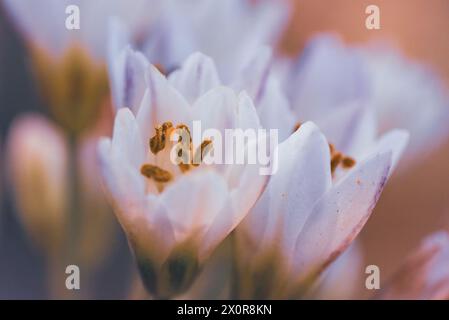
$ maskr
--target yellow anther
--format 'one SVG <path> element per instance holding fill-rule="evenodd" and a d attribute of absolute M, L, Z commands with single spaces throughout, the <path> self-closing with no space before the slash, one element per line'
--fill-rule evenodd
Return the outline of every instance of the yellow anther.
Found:
<path fill-rule="evenodd" d="M 164 149 L 166 144 L 167 138 L 170 134 L 173 128 L 173 126 L 171 122 L 166 122 L 161 125 L 156 127 L 155 129 L 156 133 L 150 140 L 150 149 L 153 154 L 157 154 L 160 151 Z"/>
<path fill-rule="evenodd" d="M 170 182 L 173 178 L 172 174 L 169 172 L 157 166 L 149 164 L 144 164 L 141 168 L 141 174 L 148 178 L 160 183 L 165 183 Z"/>
<path fill-rule="evenodd" d="M 341 153 L 340 152 L 336 152 L 332 155 L 331 160 L 331 164 L 330 162 L 331 168 L 331 173 L 333 174 L 338 166 L 342 160 L 343 157 Z"/>
<path fill-rule="evenodd" d="M 207 155 L 211 151 L 213 147 L 212 140 L 209 139 L 205 139 L 198 148 L 194 156 L 193 166 L 199 166 L 199 165 Z"/>
<path fill-rule="evenodd" d="M 353 157 L 345 156 L 342 160 L 342 164 L 343 168 L 348 169 L 348 168 L 352 168 L 356 163 L 355 159 L 351 158 Z"/>
<path fill-rule="evenodd" d="M 292 133 L 296 132 L 302 125 L 302 124 L 303 123 L 300 122 L 296 123 L 293 129 Z"/>

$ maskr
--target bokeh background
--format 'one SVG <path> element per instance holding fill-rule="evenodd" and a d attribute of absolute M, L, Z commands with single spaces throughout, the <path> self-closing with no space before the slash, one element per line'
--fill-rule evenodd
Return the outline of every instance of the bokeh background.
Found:
<path fill-rule="evenodd" d="M 294 13 L 279 47 L 284 54 L 296 54 L 302 50 L 309 39 L 318 33 L 331 31 L 337 33 L 348 43 L 362 44 L 374 40 L 388 41 L 409 57 L 431 66 L 443 79 L 449 89 L 449 0 L 370 0 L 293 0 Z M 388 184 L 371 218 L 360 236 L 365 254 L 365 264 L 377 264 L 381 271 L 381 283 L 387 280 L 409 252 L 418 245 L 421 239 L 433 231 L 449 226 L 449 140 L 436 150 L 423 156 L 406 170 L 397 171 Z M 6 173 L 2 163 L 1 168 L 0 217 L 0 298 L 47 298 L 44 259 L 34 248 L 18 220 L 11 197 L 11 191 L 5 180 Z M 6 135 L 13 119 L 23 112 L 32 110 L 45 113 L 30 74 L 30 63 L 23 41 L 8 18 L 0 0 L 0 145 L 4 145 Z M 93 275 L 89 284 L 93 293 L 92 298 L 124 298 L 130 286 L 134 268 L 124 236 L 120 232 L 112 245 L 113 252 Z M 381 30 L 367 30 L 365 26 L 365 8 L 371 4 L 379 5 L 381 12 Z M 363 298 L 369 294 L 361 281 L 358 297 Z M 0 160 L 4 162 L 3 153 Z"/>

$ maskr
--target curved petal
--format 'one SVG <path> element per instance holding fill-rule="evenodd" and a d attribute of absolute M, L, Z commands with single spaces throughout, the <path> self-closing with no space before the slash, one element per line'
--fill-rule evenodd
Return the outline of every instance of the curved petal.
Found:
<path fill-rule="evenodd" d="M 382 191 L 387 179 L 391 165 L 391 152 L 375 155 L 356 167 L 337 184 L 326 193 L 313 208 L 311 213 L 297 239 L 294 257 L 293 272 L 300 281 L 319 273 L 330 263 L 344 251 L 358 234 L 370 215 Z"/>
<path fill-rule="evenodd" d="M 271 48 L 267 47 L 262 47 L 254 53 L 254 55 L 247 64 L 242 70 L 232 86 L 238 91 L 246 90 L 253 100 L 257 103 L 262 95 L 269 74 L 272 58 L 272 52 Z"/>
<path fill-rule="evenodd" d="M 217 215 L 222 209 L 228 196 L 228 192 L 226 183 L 222 176 L 211 170 L 206 169 L 190 173 L 182 176 L 171 185 L 166 188 L 161 196 L 161 200 L 170 218 L 174 231 L 177 242 L 180 242 L 191 236 L 195 236 L 199 237 L 212 223 Z"/>
<path fill-rule="evenodd" d="M 170 84 L 163 74 L 162 75 L 158 69 L 152 65 L 149 66 L 146 76 L 148 87 L 148 99 L 142 102 L 149 103 L 141 105 L 141 108 L 149 108 L 149 110 L 143 110 L 142 113 L 146 114 L 150 113 L 151 115 L 152 126 L 154 127 L 170 120 L 173 124 L 182 123 L 188 123 L 190 120 L 190 106 L 184 97 L 174 88 Z"/>
<path fill-rule="evenodd" d="M 343 105 L 348 102 L 362 100 L 366 93 L 365 73 L 362 67 L 362 60 L 350 49 L 344 47 L 340 39 L 334 36 L 324 35 L 314 39 L 305 50 L 305 54 L 299 59 L 299 63 L 293 68 L 292 75 L 287 78 L 288 83 L 285 84 L 288 89 L 289 95 L 292 102 L 292 108 L 302 121 L 317 121 L 324 114 L 334 109 L 336 105 Z"/>
<path fill-rule="evenodd" d="M 99 158 L 99 165 L 107 190 L 115 205 L 117 214 L 121 222 L 124 223 L 133 219 L 137 216 L 141 216 L 145 210 L 145 182 L 139 171 L 134 168 L 114 155 L 111 140 L 104 138 L 100 140 L 98 148 Z"/>
<path fill-rule="evenodd" d="M 112 141 L 111 152 L 118 160 L 123 162 L 124 165 L 130 166 L 138 171 L 145 160 L 144 145 L 140 133 L 137 122 L 131 111 L 127 108 L 123 108 L 118 111 L 115 120 Z"/>
<path fill-rule="evenodd" d="M 233 165 L 231 170 L 238 172 L 238 180 L 235 185 L 231 187 L 230 195 L 222 210 L 206 233 L 203 240 L 203 245 L 200 252 L 200 259 L 206 259 L 213 249 L 217 245 L 238 226 L 247 215 L 250 210 L 255 204 L 267 182 L 268 176 L 260 174 L 261 165 L 246 163 L 243 165 Z M 257 142 L 252 140 L 245 146 L 248 153 Z"/>
<path fill-rule="evenodd" d="M 377 140 L 374 145 L 364 152 L 361 157 L 365 157 L 368 155 L 390 151 L 392 152 L 392 167 L 390 171 L 390 175 L 394 171 L 406 147 L 409 140 L 409 134 L 406 130 L 395 129 L 386 133 Z"/>
<path fill-rule="evenodd" d="M 225 129 L 234 128 L 238 105 L 238 99 L 234 91 L 226 87 L 220 86 L 209 91 L 203 95 L 196 101 L 192 107 L 193 113 L 193 120 L 201 121 L 201 125 L 203 129 L 207 129 L 211 128 L 216 129 L 223 133 Z"/>
<path fill-rule="evenodd" d="M 249 95 L 245 92 L 241 92 L 238 97 L 238 118 L 236 127 L 244 130 L 248 129 L 252 129 L 256 130 L 260 128 L 260 123 L 258 115 L 252 100 Z"/>
<path fill-rule="evenodd" d="M 259 100 L 256 104 L 256 106 L 263 128 L 270 129 L 277 129 L 280 141 L 283 141 L 292 134 L 295 124 L 298 120 L 293 112 L 291 111 L 289 103 L 281 88 L 280 83 L 278 79 L 270 76 L 266 84 L 265 88 L 261 91 Z"/>
<path fill-rule="evenodd" d="M 330 157 L 329 146 L 324 136 L 313 123 L 308 122 L 283 143 L 279 145 L 277 171 L 272 177 L 266 190 L 270 195 L 269 213 L 265 235 L 265 241 L 271 242 L 280 234 L 282 240 L 280 245 L 286 257 L 291 257 L 295 244 L 296 238 L 308 217 L 311 208 L 331 186 Z"/>
<path fill-rule="evenodd" d="M 181 68 L 171 73 L 168 79 L 171 84 L 175 88 L 185 97 L 188 102 L 192 104 L 195 100 L 208 91 L 220 85 L 221 84 L 219 79 L 215 65 L 212 59 L 207 56 L 197 52 L 190 55 L 183 64 Z"/>
<path fill-rule="evenodd" d="M 330 142 L 334 144 L 337 149 L 349 155 L 353 156 L 365 149 L 375 141 L 377 132 L 377 125 L 375 116 L 372 110 L 362 105 L 358 102 L 350 102 L 344 105 L 339 106 L 328 114 L 317 121 L 317 124 L 326 136 Z"/>

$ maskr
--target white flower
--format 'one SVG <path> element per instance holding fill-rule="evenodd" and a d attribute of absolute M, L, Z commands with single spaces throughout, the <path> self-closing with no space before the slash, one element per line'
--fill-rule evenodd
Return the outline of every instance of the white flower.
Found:
<path fill-rule="evenodd" d="M 422 300 L 435 299 L 449 299 L 449 271 L 448 267 L 449 261 L 449 234 L 445 231 L 441 231 L 433 234 L 424 240 L 418 249 L 406 259 L 402 266 L 387 283 L 386 286 L 381 287 L 381 292 L 375 297 L 381 299 L 418 299 Z"/>
<path fill-rule="evenodd" d="M 255 206 L 237 230 L 241 263 L 240 294 L 246 298 L 294 297 L 305 294 L 320 273 L 347 248 L 366 222 L 378 199 L 383 188 L 407 141 L 408 133 L 398 130 L 387 133 L 373 144 L 366 144 L 364 149 L 352 155 L 356 162 L 355 166 L 349 169 L 339 168 L 331 168 L 335 153 L 324 136 L 313 123 L 308 122 L 304 124 L 279 146 L 278 154 L 279 160 L 277 173 L 270 177 L 269 183 Z"/>
<path fill-rule="evenodd" d="M 67 218 L 65 214 L 68 206 L 68 186 L 67 182 L 68 174 L 68 149 L 62 133 L 58 128 L 41 116 L 30 114 L 17 119 L 12 126 L 8 139 L 8 152 L 9 178 L 13 187 L 18 211 L 24 226 L 35 243 L 53 255 L 58 253 L 62 246 L 65 226 Z"/>
<path fill-rule="evenodd" d="M 411 60 L 389 47 L 371 47 L 360 49 L 359 53 L 362 57 L 368 74 L 367 79 L 369 91 L 369 103 L 377 112 L 382 133 L 395 127 L 400 127 L 408 130 L 411 136 L 410 145 L 410 155 L 419 156 L 424 152 L 431 151 L 445 141 L 449 133 L 447 124 L 449 120 L 449 97 L 443 82 L 429 66 Z"/>
<path fill-rule="evenodd" d="M 409 130 L 411 137 L 410 155 L 417 156 L 423 150 L 429 150 L 443 140 L 447 133 L 446 126 L 449 116 L 448 108 L 449 100 L 443 89 L 441 81 L 431 72 L 423 66 L 409 60 L 390 49 L 382 48 L 371 48 L 347 47 L 338 38 L 331 35 L 323 35 L 317 37 L 309 43 L 304 52 L 297 60 L 280 63 L 278 68 L 294 113 L 301 119 L 312 120 L 322 127 L 323 115 L 337 115 L 350 104 L 358 103 L 369 109 L 379 121 L 379 131 L 383 133 L 394 128 L 403 128 Z"/>
<path fill-rule="evenodd" d="M 136 37 L 138 32 L 144 31 L 156 18 L 165 2 L 158 0 L 134 0 L 131 6 L 128 1 L 118 0 L 40 0 L 38 6 L 33 0 L 4 0 L 5 6 L 31 44 L 58 56 L 67 51 L 70 47 L 81 46 L 87 50 L 91 57 L 101 60 L 105 58 L 106 42 L 108 19 L 112 16 L 120 16 Z M 70 5 L 77 5 L 80 10 L 80 30 L 68 30 L 64 24 L 68 15 L 65 9 Z"/>
<path fill-rule="evenodd" d="M 184 60 L 193 52 L 199 51 L 209 56 L 215 61 L 220 77 L 225 84 L 229 85 L 242 73 L 244 68 L 257 53 L 263 45 L 275 45 L 288 19 L 288 5 L 286 1 L 260 1 L 256 4 L 246 0 L 209 1 L 205 0 L 173 0 L 167 2 L 165 9 L 161 11 L 159 18 L 150 30 L 143 46 L 144 56 L 155 65 L 161 66 L 164 70 L 171 71 L 179 67 Z M 112 87 L 122 81 L 132 81 L 129 70 L 142 63 L 141 57 L 125 58 L 130 54 L 123 51 L 133 40 L 126 26 L 118 19 L 113 19 L 110 26 L 108 52 L 110 66 L 114 60 L 117 65 L 110 69 Z M 119 97 L 115 97 L 116 108 L 124 105 L 117 106 Z M 134 43 L 133 47 L 139 48 L 138 44 Z"/>
<path fill-rule="evenodd" d="M 214 128 L 220 130 L 236 128 L 259 128 L 257 115 L 251 100 L 246 93 L 236 94 L 234 90 L 221 86 L 212 60 L 200 54 L 192 54 L 182 67 L 167 78 L 151 65 L 145 69 L 146 82 L 144 95 L 139 107 L 134 109 L 134 114 L 129 108 L 122 108 L 117 112 L 112 139 L 104 138 L 99 145 L 101 167 L 107 188 L 111 195 L 120 221 L 134 250 L 146 288 L 156 297 L 171 297 L 187 289 L 197 273 L 218 244 L 238 225 L 256 201 L 267 179 L 260 175 L 256 165 L 210 165 L 202 164 L 198 167 L 188 166 L 188 170 L 171 162 L 169 158 L 170 146 L 169 138 L 175 127 L 191 129 L 193 120 L 200 120 L 203 129 Z"/>

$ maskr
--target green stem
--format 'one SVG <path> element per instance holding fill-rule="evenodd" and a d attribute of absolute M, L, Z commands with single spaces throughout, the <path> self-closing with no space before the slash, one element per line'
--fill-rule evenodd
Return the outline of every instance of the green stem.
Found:
<path fill-rule="evenodd" d="M 80 204 L 81 200 L 80 193 L 80 187 L 78 161 L 78 139 L 74 136 L 69 136 L 69 148 L 68 171 L 70 196 L 69 207 L 68 229 L 67 256 L 68 261 L 72 261 L 72 264 L 76 264 L 78 257 L 78 250 L 80 226 L 81 219 L 80 214 Z"/>

